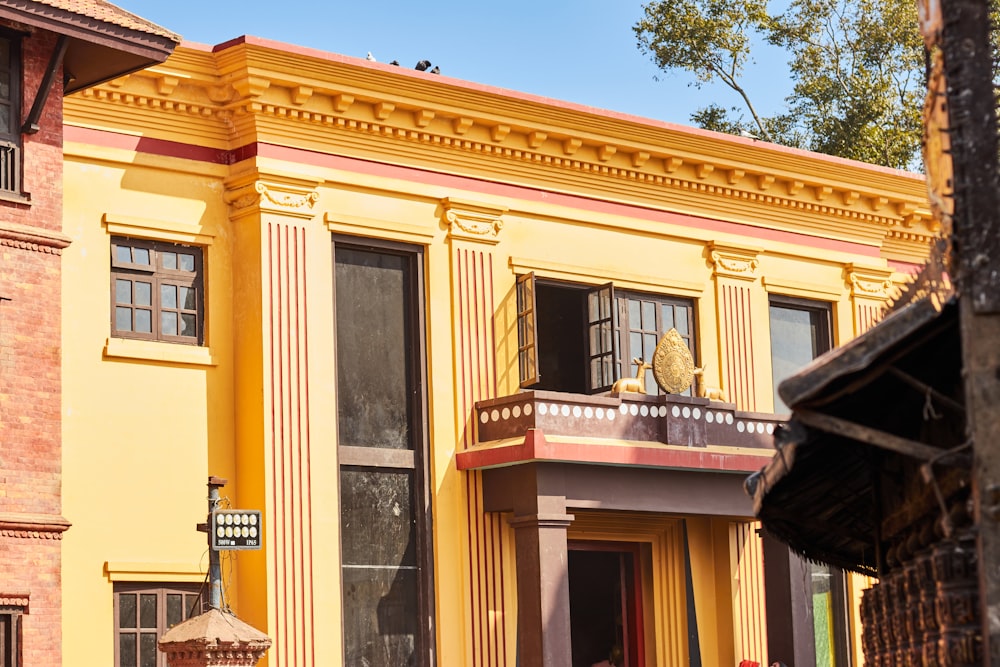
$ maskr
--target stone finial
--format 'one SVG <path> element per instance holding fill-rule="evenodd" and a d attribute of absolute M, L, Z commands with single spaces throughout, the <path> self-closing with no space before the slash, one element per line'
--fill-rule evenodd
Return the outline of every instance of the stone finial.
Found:
<path fill-rule="evenodd" d="M 169 667 L 254 667 L 272 643 L 269 637 L 236 617 L 217 609 L 212 609 L 207 612 L 176 625 L 165 633 L 158 642 L 159 650 L 166 653 Z"/>

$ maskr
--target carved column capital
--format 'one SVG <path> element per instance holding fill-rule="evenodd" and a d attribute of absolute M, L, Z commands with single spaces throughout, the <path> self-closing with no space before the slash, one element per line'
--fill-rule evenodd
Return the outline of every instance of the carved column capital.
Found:
<path fill-rule="evenodd" d="M 743 280 L 752 281 L 756 279 L 756 270 L 759 264 L 758 256 L 762 251 L 761 249 L 736 246 L 713 242 L 709 242 L 708 247 L 708 256 L 716 276 L 723 276 Z"/>
<path fill-rule="evenodd" d="M 503 226 L 502 215 L 509 210 L 506 206 L 498 206 L 449 197 L 441 199 L 442 217 L 449 230 L 449 237 L 463 239 L 483 243 L 494 244 L 498 243 L 498 235 Z"/>
<path fill-rule="evenodd" d="M 232 208 L 232 217 L 236 218 L 254 212 L 265 212 L 306 219 L 311 219 L 316 213 L 314 207 L 320 196 L 316 188 L 318 183 L 311 183 L 242 177 L 228 181 L 224 199 Z"/>
<path fill-rule="evenodd" d="M 892 275 L 892 270 L 887 268 L 867 267 L 849 263 L 845 268 L 846 284 L 850 288 L 852 297 L 857 297 L 880 300 L 885 300 L 889 298 L 889 292 L 893 286 Z"/>

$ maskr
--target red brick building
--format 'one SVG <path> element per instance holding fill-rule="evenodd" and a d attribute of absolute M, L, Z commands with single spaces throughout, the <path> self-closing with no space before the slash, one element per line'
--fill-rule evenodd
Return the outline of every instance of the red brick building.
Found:
<path fill-rule="evenodd" d="M 70 239 L 62 234 L 62 96 L 165 60 L 179 41 L 178 36 L 101 0 L 0 0 L 0 667 L 62 665 L 60 630 L 60 539 L 69 524 L 61 515 L 60 256 Z"/>

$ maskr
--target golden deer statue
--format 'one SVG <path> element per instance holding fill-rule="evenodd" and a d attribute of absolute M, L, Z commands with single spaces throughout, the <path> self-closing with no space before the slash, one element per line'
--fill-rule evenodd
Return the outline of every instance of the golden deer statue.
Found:
<path fill-rule="evenodd" d="M 727 402 L 727 398 L 725 392 L 720 388 L 706 386 L 705 381 L 704 374 L 707 364 L 699 368 L 696 367 L 693 372 L 697 382 L 697 387 L 696 396 L 700 398 L 707 398 L 714 401 Z"/>
<path fill-rule="evenodd" d="M 645 394 L 645 371 L 652 368 L 652 364 L 639 358 L 635 358 L 631 361 L 637 366 L 636 377 L 624 377 L 616 380 L 611 390 L 612 393 L 624 393 L 628 392 Z"/>

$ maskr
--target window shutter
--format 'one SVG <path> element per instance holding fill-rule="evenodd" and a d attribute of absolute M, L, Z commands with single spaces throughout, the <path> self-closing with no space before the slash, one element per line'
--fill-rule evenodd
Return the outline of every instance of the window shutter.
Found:
<path fill-rule="evenodd" d="M 590 393 L 610 390 L 619 374 L 615 366 L 616 353 L 618 346 L 616 339 L 615 300 L 613 284 L 609 283 L 589 290 L 587 298 L 587 321 L 588 369 L 588 385 Z"/>
<path fill-rule="evenodd" d="M 518 336 L 518 355 L 520 382 L 520 387 L 525 388 L 537 383 L 541 380 L 537 352 L 537 326 L 535 288 L 535 274 L 531 272 L 518 277 L 516 287 Z"/>

